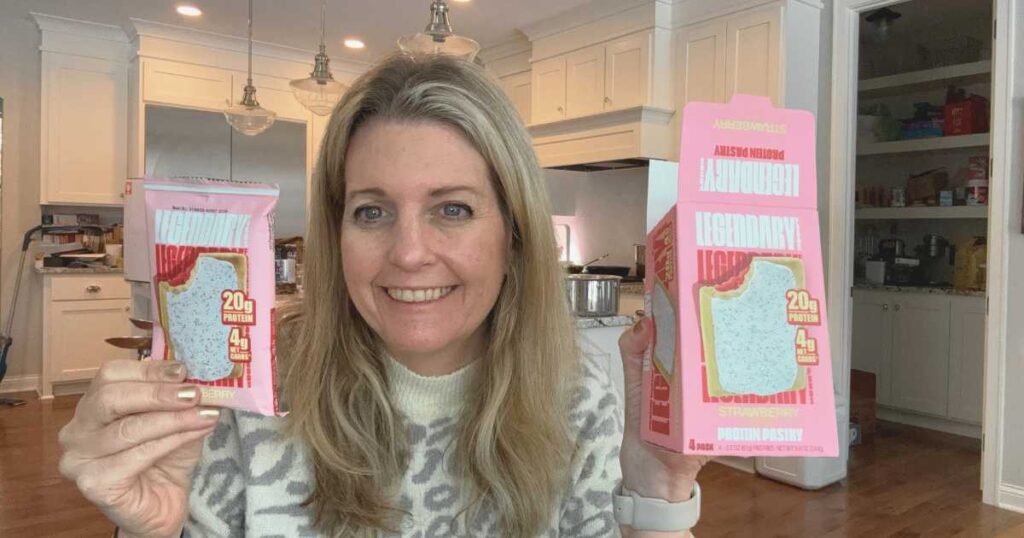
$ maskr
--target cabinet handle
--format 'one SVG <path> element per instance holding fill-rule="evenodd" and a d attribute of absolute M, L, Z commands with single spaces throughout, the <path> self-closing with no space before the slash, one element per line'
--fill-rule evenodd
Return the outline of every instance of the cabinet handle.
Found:
<path fill-rule="evenodd" d="M 888 304 L 884 304 L 883 303 L 882 308 L 883 311 L 887 311 L 889 309 L 889 305 Z"/>
<path fill-rule="evenodd" d="M 604 96 L 604 102 L 608 104 L 611 104 L 612 101 L 611 98 L 606 96 L 605 98 Z"/>
<path fill-rule="evenodd" d="M 97 285 L 90 285 L 85 288 L 86 292 L 91 293 L 96 293 L 100 291 L 101 291 L 101 286 Z"/>
<path fill-rule="evenodd" d="M 124 309 L 125 311 L 130 313 L 130 305 L 126 305 Z"/>
<path fill-rule="evenodd" d="M 896 311 L 900 311 L 901 310 L 901 306 L 900 304 L 896 304 L 894 308 L 895 308 Z"/>
<path fill-rule="evenodd" d="M 558 106 L 557 109 L 558 112 L 564 112 L 564 108 L 562 106 Z"/>

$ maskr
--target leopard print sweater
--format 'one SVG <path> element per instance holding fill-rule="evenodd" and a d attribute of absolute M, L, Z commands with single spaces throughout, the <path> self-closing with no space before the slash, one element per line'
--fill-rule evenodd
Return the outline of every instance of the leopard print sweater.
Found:
<path fill-rule="evenodd" d="M 224 411 L 216 430 L 206 439 L 203 454 L 194 475 L 189 505 L 190 515 L 183 535 L 206 537 L 317 537 L 308 509 L 302 505 L 310 493 L 311 475 L 301 442 L 279 435 L 283 419 L 236 411 Z M 469 522 L 463 514 L 459 485 L 447 466 L 457 414 L 475 363 L 447 376 L 423 378 L 393 361 L 388 370 L 396 405 L 404 415 L 410 446 L 409 465 L 401 485 L 400 507 L 407 513 L 398 536 L 421 538 L 460 536 L 500 536 L 498 513 L 484 505 Z M 588 358 L 583 361 L 583 377 L 573 397 L 571 419 L 578 440 L 568 486 L 544 533 L 544 537 L 595 537 L 616 536 L 620 533 L 612 515 L 611 494 L 621 475 L 618 458 L 622 435 L 622 409 L 605 367 Z"/>

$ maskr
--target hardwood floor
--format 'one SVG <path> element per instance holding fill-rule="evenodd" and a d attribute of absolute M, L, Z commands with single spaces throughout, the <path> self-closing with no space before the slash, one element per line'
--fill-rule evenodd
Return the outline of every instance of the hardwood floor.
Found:
<path fill-rule="evenodd" d="M 695 532 L 699 538 L 754 537 L 897 537 L 901 538 L 953 536 L 972 537 L 1024 538 L 1024 515 L 994 508 L 979 502 L 980 450 L 975 440 L 881 422 L 873 442 L 851 450 L 850 476 L 841 483 L 812 493 L 752 476 L 714 463 L 703 470 L 700 479 L 705 496 L 701 522 Z M 108 537 L 113 526 L 77 493 L 74 485 L 62 479 L 57 471 L 58 452 L 56 433 L 72 416 L 77 397 L 66 397 L 43 403 L 33 397 L 21 408 L 0 408 L 0 536 L 7 538 L 36 537 Z"/>

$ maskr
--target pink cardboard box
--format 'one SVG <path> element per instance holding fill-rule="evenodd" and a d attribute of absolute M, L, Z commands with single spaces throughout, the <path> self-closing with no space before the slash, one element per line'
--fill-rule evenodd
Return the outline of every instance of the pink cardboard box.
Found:
<path fill-rule="evenodd" d="M 686 454 L 750 456 L 838 456 L 838 445 L 817 210 L 814 119 L 809 112 L 774 108 L 767 98 L 737 95 L 729 104 L 689 103 L 683 115 L 677 203 L 647 235 L 646 307 L 654 321 L 653 342 L 644 361 L 642 435 L 649 442 Z"/>

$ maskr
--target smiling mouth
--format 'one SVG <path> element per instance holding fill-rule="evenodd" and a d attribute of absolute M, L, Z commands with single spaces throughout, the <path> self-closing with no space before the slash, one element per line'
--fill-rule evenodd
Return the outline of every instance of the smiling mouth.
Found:
<path fill-rule="evenodd" d="M 408 288 L 385 288 L 387 294 L 394 300 L 405 303 L 420 303 L 434 301 L 447 296 L 457 286 L 449 286 L 447 287 L 410 289 Z"/>

